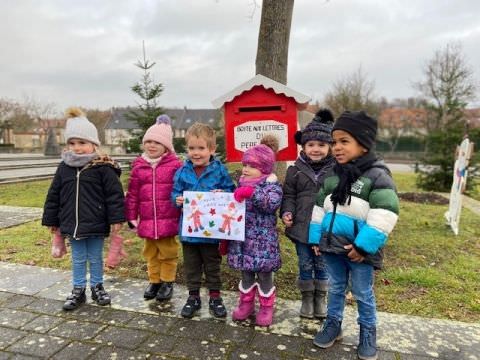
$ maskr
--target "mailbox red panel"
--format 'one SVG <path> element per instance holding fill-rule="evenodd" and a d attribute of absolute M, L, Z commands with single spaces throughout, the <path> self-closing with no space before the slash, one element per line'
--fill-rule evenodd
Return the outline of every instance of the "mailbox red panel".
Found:
<path fill-rule="evenodd" d="M 271 89 L 265 89 L 262 85 L 258 85 L 249 90 L 235 97 L 231 102 L 224 103 L 224 111 L 226 142 L 226 153 L 227 161 L 232 162 L 237 162 L 241 161 L 243 152 L 250 147 L 259 143 L 262 135 L 270 132 L 279 138 L 280 148 L 277 154 L 277 161 L 295 160 L 297 157 L 297 145 L 294 140 L 294 134 L 297 130 L 297 103 L 294 99 L 283 94 L 277 94 Z"/>

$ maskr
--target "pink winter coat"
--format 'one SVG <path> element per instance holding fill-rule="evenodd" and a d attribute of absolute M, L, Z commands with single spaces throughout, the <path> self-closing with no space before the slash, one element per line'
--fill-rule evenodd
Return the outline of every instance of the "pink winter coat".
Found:
<path fill-rule="evenodd" d="M 140 156 L 133 163 L 125 203 L 125 213 L 127 221 L 138 220 L 137 233 L 139 237 L 150 239 L 159 239 L 165 237 L 177 235 L 180 212 L 171 201 L 170 197 L 173 185 L 173 178 L 176 171 L 182 164 L 175 154 L 170 153 L 166 153 L 162 158 L 159 163 L 153 166 Z"/>

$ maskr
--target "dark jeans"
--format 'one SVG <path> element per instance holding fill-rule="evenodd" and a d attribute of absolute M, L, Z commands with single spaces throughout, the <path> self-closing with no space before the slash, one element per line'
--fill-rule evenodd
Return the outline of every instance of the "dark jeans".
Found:
<path fill-rule="evenodd" d="M 218 244 L 202 244 L 182 243 L 184 264 L 184 273 L 188 290 L 200 290 L 202 279 L 202 275 L 205 274 L 205 286 L 210 290 L 220 290 L 222 285 L 221 278 L 221 272 L 220 267 L 222 258 L 219 253 L 218 248 Z"/>
<path fill-rule="evenodd" d="M 322 255 L 320 256 L 316 256 L 313 250 L 311 244 L 307 244 L 295 242 L 298 259 L 299 273 L 299 280 L 328 280 L 328 276 L 325 263 Z"/>

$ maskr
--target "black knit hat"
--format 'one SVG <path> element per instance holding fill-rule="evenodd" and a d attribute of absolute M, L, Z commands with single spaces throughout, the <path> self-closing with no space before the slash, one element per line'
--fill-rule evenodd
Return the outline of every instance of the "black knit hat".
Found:
<path fill-rule="evenodd" d="M 330 110 L 328 109 L 320 109 L 315 115 L 311 122 L 302 130 L 297 131 L 295 134 L 295 140 L 297 144 L 302 145 L 311 140 L 315 140 L 328 143 L 332 142 L 331 132 L 334 118 Z"/>
<path fill-rule="evenodd" d="M 369 116 L 363 111 L 345 111 L 338 117 L 333 126 L 332 132 L 336 130 L 344 130 L 350 134 L 364 147 L 369 151 L 375 144 L 377 129 L 377 120 L 374 118 Z"/>

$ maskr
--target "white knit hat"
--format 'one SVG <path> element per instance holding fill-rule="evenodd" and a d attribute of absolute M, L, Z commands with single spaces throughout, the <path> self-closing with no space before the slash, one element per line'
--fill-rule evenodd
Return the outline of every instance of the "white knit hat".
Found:
<path fill-rule="evenodd" d="M 68 119 L 66 125 L 64 133 L 65 143 L 69 142 L 69 139 L 76 138 L 86 140 L 100 147 L 100 141 L 98 136 L 98 132 L 94 124 L 88 120 L 83 112 L 78 108 L 73 107 L 66 110 L 66 115 Z"/>

